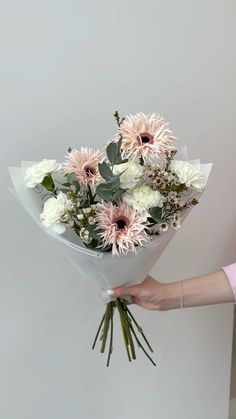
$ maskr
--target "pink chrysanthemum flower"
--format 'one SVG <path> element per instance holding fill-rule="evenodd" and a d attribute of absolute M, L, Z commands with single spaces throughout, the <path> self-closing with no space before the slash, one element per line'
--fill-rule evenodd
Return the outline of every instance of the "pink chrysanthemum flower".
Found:
<path fill-rule="evenodd" d="M 135 115 L 126 116 L 125 119 L 120 128 L 120 133 L 123 137 L 122 146 L 124 157 L 142 157 L 146 162 L 150 162 L 154 159 L 158 158 L 163 159 L 166 157 L 166 153 L 175 150 L 174 142 L 175 138 L 172 134 L 168 124 L 161 115 L 157 114 L 146 115 L 142 113 L 139 113 Z"/>
<path fill-rule="evenodd" d="M 105 158 L 103 154 L 100 150 L 94 150 L 90 148 L 85 147 L 84 149 L 82 146 L 80 150 L 73 149 L 66 157 L 66 160 L 64 164 L 64 168 L 68 174 L 69 173 L 74 172 L 76 175 L 79 182 L 84 186 L 88 185 L 94 189 L 96 186 L 102 179 L 98 169 L 98 164 L 102 162 Z"/>
<path fill-rule="evenodd" d="M 135 252 L 136 249 L 135 245 L 142 245 L 149 241 L 148 237 L 145 230 L 147 228 L 146 221 L 146 217 L 140 215 L 130 206 L 125 203 L 121 203 L 118 207 L 109 202 L 104 202 L 97 204 L 97 211 L 95 216 L 98 227 L 103 231 L 101 232 L 102 242 L 101 247 L 103 248 L 112 245 L 112 254 L 114 255 L 123 253 L 124 255 L 129 251 Z"/>

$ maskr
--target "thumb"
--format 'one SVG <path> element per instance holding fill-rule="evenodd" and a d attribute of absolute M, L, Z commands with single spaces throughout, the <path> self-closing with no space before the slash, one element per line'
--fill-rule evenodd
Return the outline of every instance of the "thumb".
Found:
<path fill-rule="evenodd" d="M 119 287 L 118 287 L 114 289 L 110 290 L 110 289 L 107 291 L 109 295 L 111 295 L 115 297 L 128 296 L 138 296 L 139 289 L 139 285 L 133 285 L 135 286 L 125 287 L 127 286 Z"/>

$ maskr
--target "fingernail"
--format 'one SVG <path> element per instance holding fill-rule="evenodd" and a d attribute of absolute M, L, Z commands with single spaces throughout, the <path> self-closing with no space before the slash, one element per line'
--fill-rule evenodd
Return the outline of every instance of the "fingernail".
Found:
<path fill-rule="evenodd" d="M 114 293 L 115 292 L 111 289 L 107 289 L 107 294 L 109 295 L 113 295 Z"/>

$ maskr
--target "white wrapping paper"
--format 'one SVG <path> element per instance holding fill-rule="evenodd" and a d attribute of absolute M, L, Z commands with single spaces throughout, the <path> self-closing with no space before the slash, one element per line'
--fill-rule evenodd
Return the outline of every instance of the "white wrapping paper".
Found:
<path fill-rule="evenodd" d="M 40 193 L 26 187 L 24 183 L 24 174 L 25 168 L 34 163 L 30 162 L 22 162 L 22 167 L 9 167 L 9 171 L 13 186 L 10 190 L 18 201 L 42 229 L 56 241 L 56 243 L 65 255 L 84 278 L 94 281 L 100 289 L 114 288 L 118 286 L 136 284 L 142 282 L 153 266 L 159 258 L 176 232 L 173 228 L 169 228 L 167 232 L 157 237 L 145 246 L 137 248 L 137 252 L 133 253 L 129 252 L 127 255 L 113 256 L 109 253 L 105 253 L 94 250 L 90 250 L 85 247 L 77 234 L 73 230 L 68 230 L 62 235 L 58 235 L 52 231 L 44 227 L 40 221 L 40 214 L 42 211 L 42 203 Z M 200 160 L 195 160 L 190 162 L 199 167 L 207 182 L 213 164 L 200 164 Z M 104 290 L 101 295 L 105 303 L 111 299 Z M 182 149 L 182 159 L 187 161 L 187 149 Z M 189 212 L 189 210 L 182 215 L 182 222 Z"/>

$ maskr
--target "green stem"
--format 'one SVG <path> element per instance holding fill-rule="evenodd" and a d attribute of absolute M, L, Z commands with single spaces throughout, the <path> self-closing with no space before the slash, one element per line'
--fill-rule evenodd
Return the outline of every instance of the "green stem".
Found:
<path fill-rule="evenodd" d="M 107 367 L 109 366 L 110 360 L 111 355 L 113 350 L 113 316 L 114 312 L 113 307 L 113 302 L 111 302 L 110 307 L 110 320 L 111 324 L 110 333 L 110 339 L 109 350 L 107 362 Z"/>
<path fill-rule="evenodd" d="M 103 332 L 102 343 L 100 352 L 103 353 L 104 353 L 106 345 L 107 337 L 109 328 L 110 318 L 110 303 L 108 303 L 106 309 L 105 314 L 104 327 Z"/>
<path fill-rule="evenodd" d="M 131 358 L 129 348 L 129 344 L 128 339 L 125 328 L 123 323 L 123 319 L 120 311 L 118 305 L 117 301 L 116 299 L 115 303 L 119 313 L 121 326 L 122 330 L 123 337 L 124 341 L 127 354 L 129 362 L 131 362 Z"/>
<path fill-rule="evenodd" d="M 117 309 L 119 314 L 122 332 L 129 363 L 136 358 L 135 348 L 134 343 L 137 343 L 138 347 L 140 347 L 144 353 L 154 366 L 156 365 L 143 346 L 138 337 L 134 329 L 134 325 L 141 334 L 149 349 L 153 352 L 153 351 L 143 332 L 141 327 L 136 320 L 130 311 L 125 300 L 118 298 L 116 300 L 111 302 L 106 305 L 106 309 L 98 328 L 92 347 L 94 349 L 101 330 L 102 328 L 101 338 L 101 352 L 104 353 L 106 348 L 106 344 L 109 331 L 110 333 L 109 348 L 108 352 L 107 363 L 107 367 L 109 366 L 111 357 L 113 350 L 113 341 L 114 327 L 113 322 L 114 312 L 117 307 Z"/>
<path fill-rule="evenodd" d="M 90 205 L 94 203 L 94 198 L 90 187 L 88 184 L 88 198 L 90 202 Z"/>
<path fill-rule="evenodd" d="M 133 321 L 137 328 L 137 329 L 142 336 L 148 347 L 151 352 L 153 353 L 154 351 L 146 337 L 143 332 L 143 331 L 142 327 L 138 324 L 136 320 L 129 309 L 126 303 L 124 300 L 120 302 L 123 306 L 125 310 L 129 315 L 130 317 Z"/>
<path fill-rule="evenodd" d="M 130 326 L 131 331 L 133 334 L 139 347 L 140 347 L 151 362 L 155 367 L 156 365 L 156 364 L 147 352 L 139 340 L 133 328 L 132 323 Z"/>
<path fill-rule="evenodd" d="M 99 335 L 101 329 L 105 318 L 105 313 L 103 316 L 100 324 L 95 337 L 92 347 L 92 351 L 94 349 Z"/>
<path fill-rule="evenodd" d="M 130 330 L 130 324 L 125 313 L 125 311 L 121 303 L 119 297 L 117 300 L 117 306 L 123 321 L 124 326 L 130 347 L 131 352 L 133 360 L 134 359 L 136 359 L 135 349 L 134 346 L 132 336 Z"/>

